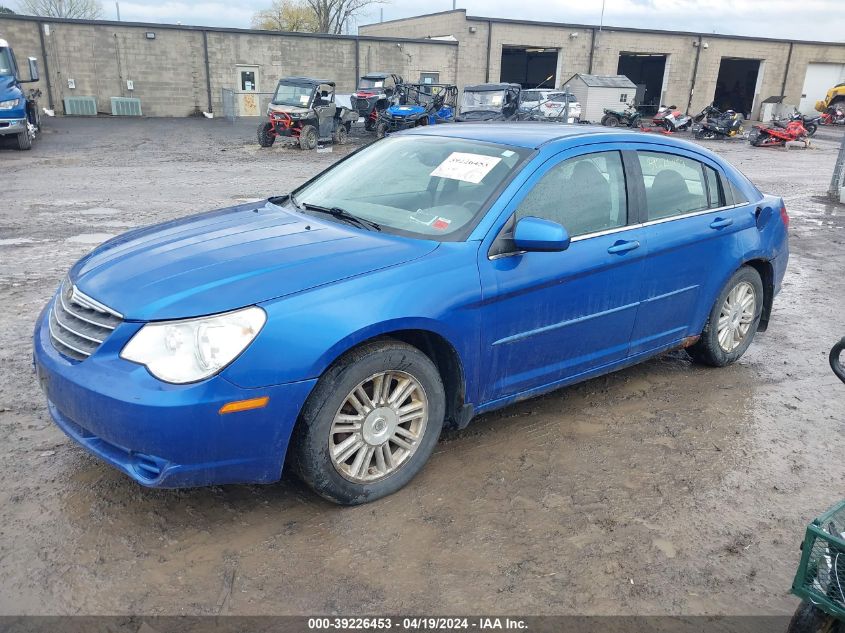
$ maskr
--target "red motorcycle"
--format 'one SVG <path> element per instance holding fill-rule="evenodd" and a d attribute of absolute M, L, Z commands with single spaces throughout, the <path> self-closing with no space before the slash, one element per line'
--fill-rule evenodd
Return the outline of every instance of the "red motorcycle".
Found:
<path fill-rule="evenodd" d="M 830 107 L 821 114 L 819 123 L 822 125 L 841 125 L 845 124 L 845 109 Z"/>
<path fill-rule="evenodd" d="M 808 137 L 808 132 L 801 120 L 791 120 L 785 123 L 779 122 L 773 122 L 773 126 L 769 127 L 759 125 L 754 127 L 750 140 L 751 145 L 757 147 L 780 146 L 784 146 L 787 142 L 799 140 Z"/>

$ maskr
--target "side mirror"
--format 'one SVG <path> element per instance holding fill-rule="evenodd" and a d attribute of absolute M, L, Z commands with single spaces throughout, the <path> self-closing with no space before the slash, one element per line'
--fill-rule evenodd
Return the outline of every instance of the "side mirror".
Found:
<path fill-rule="evenodd" d="M 566 229 L 558 223 L 543 219 L 529 216 L 521 219 L 517 222 L 513 238 L 516 248 L 523 251 L 534 252 L 557 252 L 566 250 L 570 244 L 570 237 Z"/>
<path fill-rule="evenodd" d="M 38 68 L 37 59 L 33 57 L 28 57 L 28 61 L 30 77 L 30 82 L 37 82 L 39 79 L 39 73 Z"/>

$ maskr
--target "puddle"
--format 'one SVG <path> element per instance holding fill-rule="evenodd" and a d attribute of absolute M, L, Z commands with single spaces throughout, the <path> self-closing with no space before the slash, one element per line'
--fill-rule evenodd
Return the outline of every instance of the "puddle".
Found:
<path fill-rule="evenodd" d="M 9 238 L 5 239 L 0 239 L 0 246 L 14 246 L 30 244 L 35 242 L 35 240 L 28 238 Z"/>
<path fill-rule="evenodd" d="M 87 234 L 80 234 L 66 238 L 64 241 L 66 242 L 84 244 L 99 244 L 116 236 L 110 233 L 89 233 Z"/>

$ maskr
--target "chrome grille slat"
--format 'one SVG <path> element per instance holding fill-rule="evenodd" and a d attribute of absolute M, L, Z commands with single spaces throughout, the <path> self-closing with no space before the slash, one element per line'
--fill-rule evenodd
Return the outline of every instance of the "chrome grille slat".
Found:
<path fill-rule="evenodd" d="M 73 311 L 67 304 L 65 300 L 64 293 L 60 293 L 59 296 L 63 309 L 77 319 L 84 321 L 93 325 L 112 330 L 117 326 L 96 321 L 79 313 Z"/>
<path fill-rule="evenodd" d="M 53 303 L 48 319 L 48 323 L 51 339 L 56 349 L 64 355 L 79 361 L 85 360 L 101 345 L 122 321 L 122 315 L 82 293 L 66 279 Z"/>

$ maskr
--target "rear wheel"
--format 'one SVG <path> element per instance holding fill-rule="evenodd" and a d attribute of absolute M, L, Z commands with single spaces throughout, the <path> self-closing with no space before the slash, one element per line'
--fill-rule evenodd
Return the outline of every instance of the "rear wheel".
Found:
<path fill-rule="evenodd" d="M 602 118 L 601 123 L 602 125 L 610 127 L 617 127 L 619 124 L 619 119 L 614 115 L 606 115 Z"/>
<path fill-rule="evenodd" d="M 305 482 L 323 497 L 340 504 L 355 505 L 377 499 L 395 492 L 408 483 L 427 461 L 439 437 L 445 413 L 445 392 L 439 373 L 430 359 L 415 347 L 394 340 L 384 340 L 364 345 L 341 358 L 323 375 L 305 405 L 292 437 L 291 450 L 291 465 Z"/>
<path fill-rule="evenodd" d="M 347 128 L 345 124 L 341 124 L 333 134 L 333 139 L 334 143 L 339 144 L 345 144 L 348 139 L 348 132 Z"/>
<path fill-rule="evenodd" d="M 274 143 L 275 139 L 275 135 L 272 130 L 272 124 L 268 122 L 263 122 L 258 128 L 257 134 L 258 142 L 261 147 L 271 147 Z"/>
<path fill-rule="evenodd" d="M 385 122 L 377 122 L 375 129 L 377 138 L 383 138 L 386 136 L 388 127 Z"/>
<path fill-rule="evenodd" d="M 305 124 L 300 130 L 299 143 L 302 150 L 312 150 L 316 148 L 318 143 L 318 136 L 316 128 L 314 126 Z"/>
<path fill-rule="evenodd" d="M 744 266 L 734 273 L 721 292 L 714 305 L 698 342 L 688 349 L 689 355 L 698 362 L 717 367 L 729 365 L 739 359 L 750 345 L 757 331 L 761 317 L 764 297 L 762 283 L 759 273 L 751 267 Z"/>

